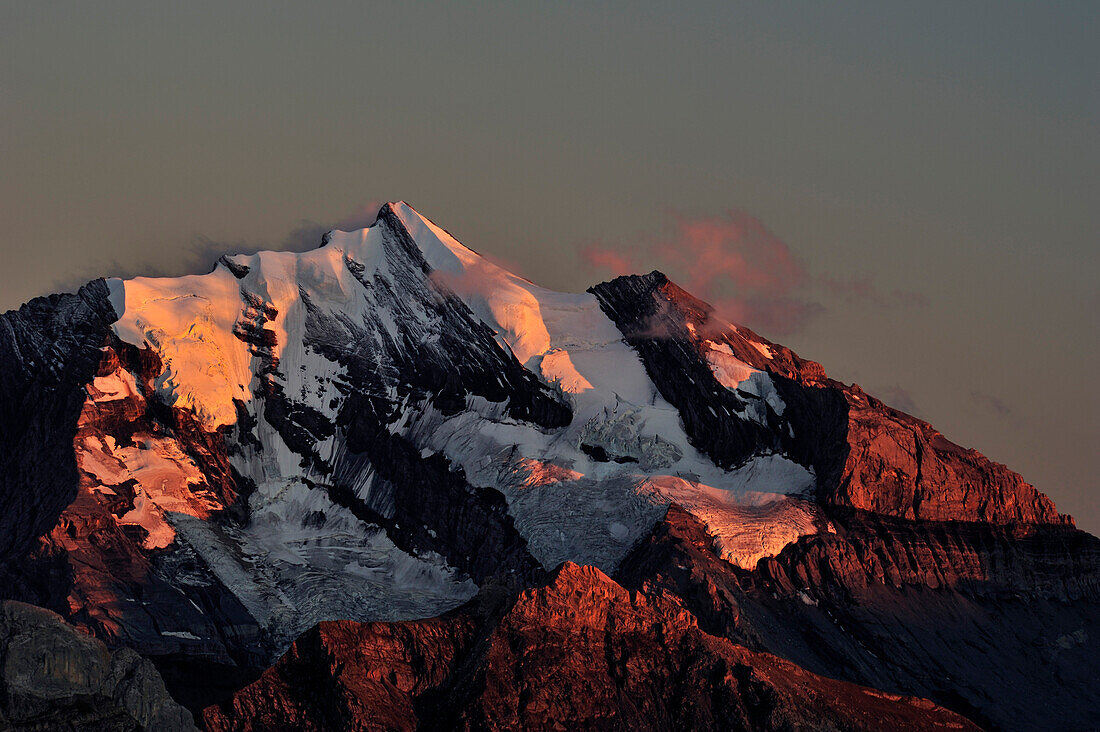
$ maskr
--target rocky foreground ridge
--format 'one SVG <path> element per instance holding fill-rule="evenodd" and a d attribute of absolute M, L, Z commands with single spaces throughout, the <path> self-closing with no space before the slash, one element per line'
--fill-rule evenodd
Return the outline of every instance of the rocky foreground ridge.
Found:
<path fill-rule="evenodd" d="M 223 257 L 209 275 L 172 279 L 96 280 L 74 294 L 39 299 L 0 317 L 0 592 L 9 626 L 51 627 L 38 649 L 16 628 L 0 651 L 0 712 L 9 726 L 159 729 L 149 709 L 187 725 L 178 701 L 209 729 L 630 728 L 860 729 L 895 728 L 1088 729 L 1100 727 L 1100 544 L 1013 471 L 948 441 L 931 426 L 826 375 L 821 366 L 720 317 L 659 273 L 618 278 L 580 294 L 550 292 L 489 264 L 404 204 L 388 204 L 369 230 L 331 233 L 314 252 Z M 37 674 L 64 691 L 28 697 L 25 680 Z"/>
<path fill-rule="evenodd" d="M 276 665 L 227 701 L 204 711 L 204 722 L 210 730 L 337 729 L 714 729 L 978 729 L 964 718 L 924 700 L 888 694 L 818 676 L 770 654 L 756 653 L 700 630 L 694 617 L 671 598 L 628 591 L 597 569 L 567 563 L 548 576 L 546 583 L 505 599 L 498 587 L 485 591 L 472 603 L 437 619 L 390 624 L 323 623 L 298 640 Z"/>
<path fill-rule="evenodd" d="M 81 729 L 119 732 L 142 729 L 184 732 L 195 729 L 191 713 L 172 699 L 153 665 L 128 647 L 109 652 L 103 643 L 82 633 L 49 611 L 7 600 L 0 607 L 0 691 L 0 724 L 6 729 Z"/>

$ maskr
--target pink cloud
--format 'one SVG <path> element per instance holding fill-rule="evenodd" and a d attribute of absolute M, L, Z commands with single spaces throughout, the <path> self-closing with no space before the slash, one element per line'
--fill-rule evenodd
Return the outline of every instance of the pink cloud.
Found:
<path fill-rule="evenodd" d="M 804 282 L 807 277 L 805 269 L 785 243 L 772 233 L 757 219 L 741 211 L 731 210 L 725 216 L 694 219 L 677 218 L 677 232 L 673 239 L 658 243 L 655 248 L 658 256 L 667 263 L 676 264 L 690 259 L 687 269 L 690 282 L 701 288 L 709 288 L 723 278 L 740 290 L 786 292 Z"/>
<path fill-rule="evenodd" d="M 847 280 L 819 276 L 815 281 L 822 291 L 837 299 L 856 304 L 871 305 L 886 309 L 901 307 L 923 307 L 928 305 L 928 299 L 923 294 L 911 291 L 896 289 L 889 291 L 881 291 L 867 276 Z"/>
<path fill-rule="evenodd" d="M 622 251 L 606 248 L 593 243 L 582 247 L 580 251 L 581 258 L 592 268 L 609 272 L 616 275 L 620 275 L 633 273 L 637 270 L 631 257 Z"/>
<path fill-rule="evenodd" d="M 581 256 L 593 269 L 618 275 L 660 269 L 686 290 L 712 304 L 724 318 L 778 336 L 797 332 L 826 309 L 815 295 L 878 307 L 920 306 L 926 302 L 920 294 L 902 291 L 882 292 L 869 278 L 841 279 L 813 276 L 795 251 L 759 220 L 745 212 L 733 209 L 723 215 L 693 218 L 677 216 L 671 236 L 642 243 L 630 254 L 620 249 L 592 244 L 582 249 Z"/>
<path fill-rule="evenodd" d="M 722 317 L 780 335 L 798 330 L 821 309 L 818 304 L 801 299 L 796 292 L 809 278 L 804 266 L 788 245 L 772 233 L 757 219 L 741 211 L 732 210 L 721 216 L 697 218 L 676 217 L 674 231 L 670 237 L 642 243 L 633 255 L 618 249 L 591 244 L 581 250 L 582 259 L 592 268 L 617 275 L 649 270 L 655 266 L 688 291 L 712 304 Z"/>

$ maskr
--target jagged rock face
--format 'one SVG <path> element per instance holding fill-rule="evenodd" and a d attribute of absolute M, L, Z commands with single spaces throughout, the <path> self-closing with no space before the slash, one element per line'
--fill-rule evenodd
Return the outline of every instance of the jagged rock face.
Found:
<path fill-rule="evenodd" d="M 623 562 L 617 578 L 626 586 L 679 598 L 707 631 L 754 649 L 778 654 L 814 672 L 892 692 L 925 696 L 992 729 L 1090 729 L 1098 724 L 1100 659 L 1100 539 L 1061 525 L 1011 529 L 975 523 L 912 522 L 859 513 L 832 516 L 837 533 L 803 538 L 750 573 L 718 560 L 711 547 L 713 540 L 694 517 L 674 507 L 663 524 Z"/>
<path fill-rule="evenodd" d="M 934 521 L 981 521 L 998 524 L 1072 524 L 1072 518 L 1058 514 L 1052 501 L 1003 465 L 992 462 L 976 451 L 963 448 L 949 441 L 928 424 L 889 407 L 855 387 L 844 389 L 849 405 L 848 452 L 841 481 L 826 499 L 835 504 L 886 515 Z"/>
<path fill-rule="evenodd" d="M 83 286 L 78 293 L 37 298 L 16 311 L 0 314 L 0 506 L 0 562 L 22 554 L 34 540 L 52 527 L 60 513 L 77 495 L 77 468 L 72 446 L 78 418 L 85 399 L 85 384 L 91 381 L 99 361 L 99 350 L 116 316 L 108 298 L 108 287 L 102 279 Z"/>
<path fill-rule="evenodd" d="M 545 586 L 527 590 L 498 610 L 491 601 L 441 618 L 395 624 L 323 623 L 297 642 L 277 665 L 225 704 L 206 709 L 203 720 L 210 730 L 345 729 L 723 729 L 767 730 L 786 728 L 844 729 L 976 729 L 970 722 L 926 701 L 886 694 L 816 676 L 774 656 L 752 652 L 700 631 L 691 615 L 670 601 L 629 592 L 595 568 L 566 564 L 552 575 Z"/>
<path fill-rule="evenodd" d="M 159 658 L 194 657 L 219 667 L 261 666 L 269 656 L 258 624 L 192 548 L 177 543 L 169 511 L 218 522 L 240 500 L 221 434 L 202 431 L 189 412 L 146 399 L 163 368 L 153 352 L 136 349 L 109 335 L 99 350 L 100 363 L 89 385 L 73 442 L 79 476 L 77 496 L 61 513 L 57 522 L 29 555 L 6 566 L 0 574 L 6 581 L 5 594 L 52 609 L 114 647 L 125 646 Z"/>
<path fill-rule="evenodd" d="M 221 665 L 264 663 L 319 617 L 402 617 L 436 612 L 464 601 L 490 575 L 526 582 L 542 570 L 515 529 L 500 492 L 472 486 L 444 457 L 430 455 L 391 427 L 413 409 L 456 413 L 468 394 L 502 405 L 505 417 L 549 428 L 569 423 L 569 407 L 550 389 L 518 365 L 460 300 L 428 279 L 431 271 L 400 220 L 384 213 L 365 261 L 338 256 L 340 297 L 359 301 L 334 310 L 329 272 L 288 280 L 285 261 L 240 265 L 227 257 L 197 292 L 180 294 L 151 283 L 123 322 L 84 343 L 90 371 L 71 387 L 83 400 L 66 455 L 75 461 L 72 498 L 30 554 L 4 568 L 7 595 L 51 607 L 99 637 L 162 658 L 190 658 Z M 127 301 L 99 283 L 105 311 L 127 311 Z M 40 324 L 36 343 L 53 336 Z M 241 560 L 257 567 L 242 576 Z M 241 392 L 233 384 L 244 381 L 253 392 Z M 308 582 L 295 582 L 304 564 Z M 60 309 L 53 317 L 79 317 Z"/>
<path fill-rule="evenodd" d="M 761 449 L 779 450 L 816 470 L 818 498 L 826 503 L 909 519 L 975 521 L 995 523 L 1073 523 L 1057 512 L 1052 502 L 1013 472 L 975 452 L 953 444 L 926 423 L 891 408 L 859 389 L 828 379 L 820 365 L 800 358 L 788 349 L 761 338 L 744 327 L 722 322 L 710 308 L 656 272 L 649 275 L 621 277 L 590 289 L 645 362 L 646 369 L 663 396 L 678 409 L 692 441 L 721 465 L 736 465 Z M 747 379 L 733 393 L 723 387 L 721 361 L 730 355 L 753 368 L 770 373 L 785 411 L 771 410 L 766 393 Z M 745 406 L 764 399 L 765 419 L 754 421 L 745 417 Z"/>
<path fill-rule="evenodd" d="M 813 469 L 820 485 L 829 485 L 839 479 L 844 451 L 848 409 L 842 394 L 835 389 L 817 387 L 828 383 L 819 364 L 802 360 L 783 347 L 770 343 L 744 328 L 720 322 L 710 306 L 687 293 L 656 272 L 649 275 L 622 277 L 590 288 L 633 348 L 639 353 L 648 374 L 662 394 L 678 410 L 686 430 L 696 445 L 719 465 L 734 468 L 762 451 L 780 452 Z"/>
<path fill-rule="evenodd" d="M 48 729 L 169 732 L 195 729 L 192 715 L 171 698 L 153 665 L 125 647 L 110 654 L 104 644 L 77 631 L 52 612 L 7 600 L 0 607 L 0 725 L 6 729 Z"/>

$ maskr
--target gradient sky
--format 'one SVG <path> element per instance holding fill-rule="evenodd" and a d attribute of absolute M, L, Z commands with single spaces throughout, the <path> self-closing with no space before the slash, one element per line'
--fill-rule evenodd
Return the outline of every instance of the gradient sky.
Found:
<path fill-rule="evenodd" d="M 47 2 L 0 2 L 0 222 L 3 226 L 0 309 L 99 275 L 207 271 L 216 251 L 310 246 L 324 228 L 361 221 L 380 200 L 404 199 L 469 245 L 549 287 L 578 290 L 608 276 L 608 254 L 639 269 L 662 268 L 703 288 L 706 298 L 752 304 L 750 326 L 934 424 L 949 437 L 1019 471 L 1093 533 L 1100 533 L 1100 389 L 1095 371 L 1100 349 L 1100 4 L 1094 2 L 756 3 L 491 3 L 459 4 Z M 704 277 L 690 261 L 714 247 L 767 258 L 756 273 Z M 798 318 L 783 315 L 784 302 L 799 306 Z"/>

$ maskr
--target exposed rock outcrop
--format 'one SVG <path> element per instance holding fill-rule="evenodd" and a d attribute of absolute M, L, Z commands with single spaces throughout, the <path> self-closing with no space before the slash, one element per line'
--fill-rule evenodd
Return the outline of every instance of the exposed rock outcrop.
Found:
<path fill-rule="evenodd" d="M 866 514 L 833 515 L 837 533 L 803 538 L 775 557 L 762 560 L 755 571 L 740 570 L 715 556 L 712 539 L 692 515 L 673 507 L 650 539 L 637 547 L 616 575 L 625 586 L 678 598 L 707 631 L 752 648 L 777 654 L 813 672 L 889 691 L 927 697 L 990 728 L 1017 729 L 1090 729 L 1100 723 L 1100 664 L 1100 539 L 1065 526 L 1039 526 L 1023 530 L 981 524 L 914 522 Z"/>
<path fill-rule="evenodd" d="M 182 732 L 195 729 L 192 714 L 172 700 L 154 666 L 128 648 L 109 653 L 104 644 L 78 631 L 52 612 L 13 601 L 5 601 L 0 607 L 0 727 L 7 729 L 45 730 L 49 729 L 118 731 Z"/>
<path fill-rule="evenodd" d="M 99 350 L 107 335 L 110 324 L 116 319 L 104 279 L 88 283 L 75 294 L 63 294 L 34 299 L 18 310 L 0 314 L 0 506 L 0 562 L 20 555 L 40 536 L 52 527 L 61 511 L 76 497 L 78 478 L 72 444 L 85 397 L 85 385 L 93 379 L 100 360 Z"/>
<path fill-rule="evenodd" d="M 774 656 L 752 652 L 700 631 L 691 615 L 671 601 L 627 591 L 597 569 L 567 563 L 552 574 L 547 585 L 523 591 L 500 615 L 485 600 L 441 618 L 395 624 L 323 623 L 298 640 L 278 664 L 231 700 L 203 713 L 210 730 L 433 729 L 722 729 L 977 729 L 965 719 L 924 700 L 883 693 L 819 677 Z"/>
<path fill-rule="evenodd" d="M 229 679 L 254 666 L 261 667 L 269 658 L 257 623 L 190 546 L 175 546 L 175 531 L 165 514 L 168 510 L 216 520 L 220 514 L 228 516 L 239 495 L 227 460 L 224 433 L 204 431 L 186 410 L 170 408 L 149 397 L 163 365 L 149 349 L 137 349 L 108 336 L 97 352 L 101 360 L 87 388 L 70 451 L 75 453 L 78 472 L 78 493 L 29 554 L 0 567 L 1 596 L 32 603 L 58 612 L 69 622 L 114 647 L 130 648 L 155 659 L 169 671 L 174 661 L 207 663 Z"/>

